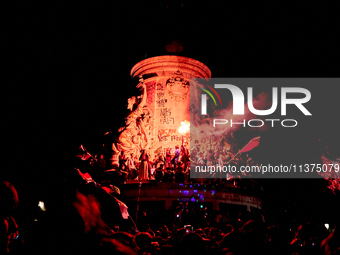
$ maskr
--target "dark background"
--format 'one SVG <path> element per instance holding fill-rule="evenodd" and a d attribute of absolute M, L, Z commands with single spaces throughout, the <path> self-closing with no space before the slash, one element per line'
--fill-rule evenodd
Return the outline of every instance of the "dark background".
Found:
<path fill-rule="evenodd" d="M 138 92 L 135 81 L 130 77 L 130 71 L 134 64 L 148 57 L 167 54 L 178 54 L 196 59 L 209 66 L 213 77 L 338 77 L 339 67 L 339 48 L 336 8 L 323 4 L 304 1 L 294 5 L 282 4 L 241 3 L 235 2 L 223 3 L 192 1 L 112 1 L 105 3 L 26 3 L 5 7 L 2 54 L 4 81 L 1 87 L 2 119 L 2 178 L 10 180 L 18 189 L 22 197 L 38 197 L 47 190 L 57 192 L 58 184 L 72 169 L 73 160 L 80 143 L 90 150 L 94 150 L 115 136 L 103 137 L 106 131 L 115 131 L 124 124 L 127 99 Z M 333 204 L 332 194 L 325 190 L 322 182 L 278 180 L 267 186 L 269 191 L 279 205 L 283 200 L 288 207 L 306 201 L 312 208 L 301 209 L 302 213 L 320 210 L 320 204 Z M 337 110 L 338 86 L 331 91 L 320 90 L 313 102 L 329 110 L 329 115 L 323 116 L 325 124 L 299 131 L 311 134 L 311 138 L 324 140 L 321 147 L 329 146 L 332 155 L 337 156 Z M 165 45 L 178 40 L 183 46 L 183 51 L 178 53 L 165 52 Z M 292 149 L 290 143 L 299 138 L 296 134 L 278 139 L 288 150 Z M 309 154 L 310 143 L 298 149 L 301 154 Z M 332 209 L 323 207 L 323 213 Z"/>

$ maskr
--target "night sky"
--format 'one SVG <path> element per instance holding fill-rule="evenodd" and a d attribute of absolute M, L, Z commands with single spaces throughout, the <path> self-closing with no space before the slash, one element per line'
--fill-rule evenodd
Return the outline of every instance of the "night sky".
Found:
<path fill-rule="evenodd" d="M 4 79 L 1 88 L 2 118 L 2 176 L 21 186 L 21 193 L 25 189 L 39 191 L 43 184 L 72 170 L 72 160 L 79 145 L 83 144 L 92 151 L 114 137 L 103 137 L 104 132 L 115 131 L 124 124 L 127 99 L 138 92 L 135 81 L 130 76 L 130 71 L 134 64 L 146 58 L 159 55 L 174 54 L 165 51 L 165 45 L 178 40 L 183 46 L 183 51 L 175 54 L 197 59 L 209 67 L 213 77 L 337 77 L 339 73 L 339 50 L 337 38 L 336 7 L 318 5 L 308 2 L 292 6 L 286 4 L 230 3 L 221 4 L 196 1 L 112 1 L 107 3 L 79 3 L 60 4 L 42 3 L 38 4 L 26 3 L 5 8 L 2 56 Z M 323 117 L 324 124 L 316 123 L 308 132 L 317 132 L 334 151 L 338 144 L 333 139 L 337 133 L 338 119 L 337 110 L 338 86 L 332 91 L 319 91 L 319 98 L 312 107 L 316 109 L 318 104 L 328 110 L 328 114 L 318 113 L 317 117 Z"/>

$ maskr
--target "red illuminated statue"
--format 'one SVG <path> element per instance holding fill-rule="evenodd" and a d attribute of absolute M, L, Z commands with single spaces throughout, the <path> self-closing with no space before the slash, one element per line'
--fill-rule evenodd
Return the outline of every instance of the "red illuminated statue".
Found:
<path fill-rule="evenodd" d="M 112 145 L 115 154 L 123 154 L 127 157 L 140 157 L 140 150 L 147 150 L 150 148 L 151 140 L 152 122 L 152 116 L 151 112 L 146 105 L 147 94 L 146 90 L 146 86 L 143 80 L 140 76 L 140 82 L 136 87 L 142 89 L 142 95 L 137 98 L 134 96 L 128 99 L 128 108 L 131 112 L 127 115 L 125 126 L 119 129 L 120 134 L 116 143 Z"/>

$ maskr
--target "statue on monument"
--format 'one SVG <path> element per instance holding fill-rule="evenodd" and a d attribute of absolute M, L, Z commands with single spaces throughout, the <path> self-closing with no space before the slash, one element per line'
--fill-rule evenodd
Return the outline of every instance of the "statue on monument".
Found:
<path fill-rule="evenodd" d="M 120 128 L 117 132 L 120 132 L 119 136 L 115 143 L 112 144 L 112 148 L 115 155 L 121 154 L 122 155 L 124 154 L 126 158 L 130 157 L 134 158 L 135 157 L 139 158 L 142 149 L 143 150 L 149 151 L 152 146 L 151 145 L 152 139 L 151 139 L 153 127 L 152 122 L 153 117 L 150 109 L 146 105 L 147 94 L 146 87 L 144 83 L 143 79 L 140 75 L 139 83 L 136 88 L 142 88 L 142 95 L 137 97 L 134 96 L 128 99 L 128 105 L 127 107 L 130 111 L 126 119 L 125 126 Z"/>

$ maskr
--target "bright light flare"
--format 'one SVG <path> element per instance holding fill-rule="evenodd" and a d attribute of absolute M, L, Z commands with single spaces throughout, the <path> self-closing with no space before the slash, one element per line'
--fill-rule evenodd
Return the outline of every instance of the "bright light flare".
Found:
<path fill-rule="evenodd" d="M 186 121 L 182 121 L 184 122 L 181 122 L 181 126 L 179 128 L 179 132 L 183 135 L 189 131 L 190 127 L 190 122 Z"/>
<path fill-rule="evenodd" d="M 329 230 L 329 224 L 327 223 L 325 224 L 324 225 L 327 230 Z"/>
<path fill-rule="evenodd" d="M 42 211 L 46 211 L 45 205 L 43 201 L 39 201 L 38 206 L 38 208 L 39 206 Z"/>

